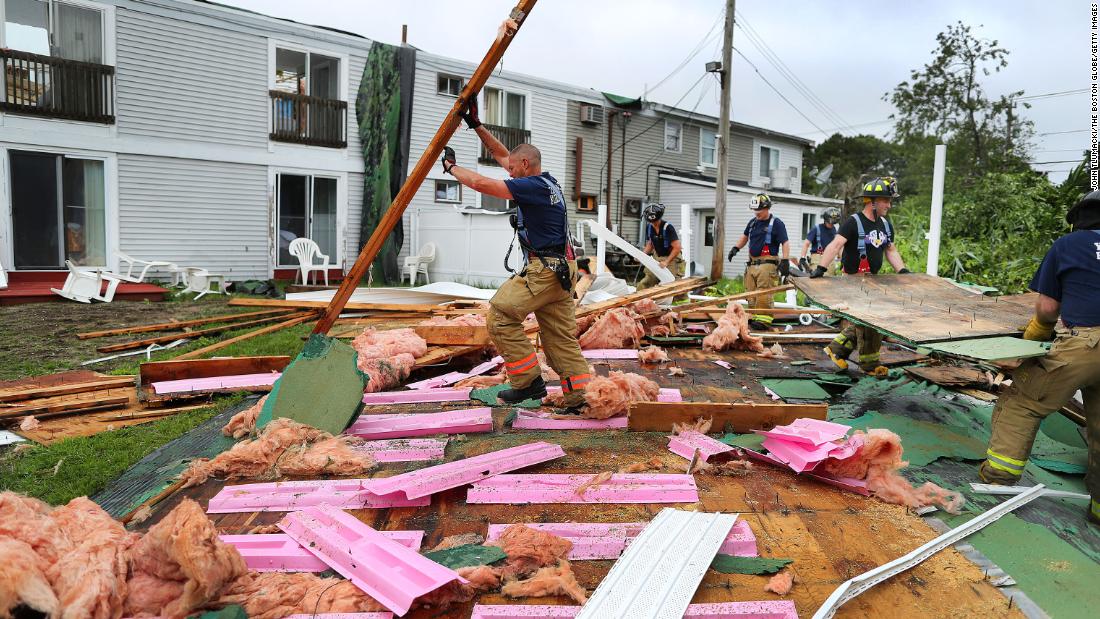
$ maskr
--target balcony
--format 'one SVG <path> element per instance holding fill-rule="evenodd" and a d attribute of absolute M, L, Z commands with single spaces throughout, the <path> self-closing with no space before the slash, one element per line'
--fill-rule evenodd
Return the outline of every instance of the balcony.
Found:
<path fill-rule="evenodd" d="M 530 130 L 486 124 L 482 125 L 507 148 L 510 150 L 522 143 L 528 142 L 530 138 Z M 479 163 L 497 165 L 496 161 L 486 146 L 482 144 L 480 154 L 478 159 Z"/>
<path fill-rule="evenodd" d="M 114 124 L 114 67 L 0 48 L 0 60 L 3 64 L 3 87 L 0 91 L 0 111 L 53 118 L 109 124 Z"/>
<path fill-rule="evenodd" d="M 272 127 L 270 139 L 274 141 L 335 148 L 345 148 L 347 144 L 346 120 L 347 116 L 347 102 L 279 91 L 270 90 Z"/>

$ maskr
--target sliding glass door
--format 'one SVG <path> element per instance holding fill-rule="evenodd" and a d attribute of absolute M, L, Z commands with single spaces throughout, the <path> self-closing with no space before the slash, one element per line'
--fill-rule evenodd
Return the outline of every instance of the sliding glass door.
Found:
<path fill-rule="evenodd" d="M 288 253 L 291 241 L 301 237 L 309 238 L 319 245 L 321 253 L 328 255 L 332 263 L 337 262 L 337 178 L 290 174 L 278 174 L 276 179 L 278 235 L 278 267 L 297 267 L 299 262 Z"/>

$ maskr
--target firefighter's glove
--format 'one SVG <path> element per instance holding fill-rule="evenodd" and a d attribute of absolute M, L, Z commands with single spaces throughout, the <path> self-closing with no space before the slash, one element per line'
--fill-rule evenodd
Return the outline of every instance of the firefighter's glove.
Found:
<path fill-rule="evenodd" d="M 459 113 L 461 117 L 465 122 L 468 128 L 475 129 L 482 125 L 478 115 L 478 111 L 477 94 L 473 94 Z"/>
<path fill-rule="evenodd" d="M 827 270 L 824 266 L 818 265 L 810 276 L 810 278 L 818 278 L 822 277 L 826 274 Z"/>
<path fill-rule="evenodd" d="M 456 164 L 456 155 L 454 150 L 450 146 L 445 146 L 443 156 L 441 160 L 444 172 L 448 174 L 453 174 L 452 169 Z"/>
<path fill-rule="evenodd" d="M 1038 318 L 1033 316 L 1024 331 L 1023 338 L 1027 340 L 1038 341 L 1050 341 L 1054 339 L 1054 330 L 1057 323 L 1047 323 L 1041 322 Z"/>
<path fill-rule="evenodd" d="M 732 262 L 733 258 L 737 255 L 740 250 L 740 248 L 736 246 L 733 246 L 727 256 L 728 261 Z"/>
<path fill-rule="evenodd" d="M 778 263 L 778 269 L 781 276 L 785 278 L 790 276 L 790 264 L 789 260 L 783 259 Z"/>

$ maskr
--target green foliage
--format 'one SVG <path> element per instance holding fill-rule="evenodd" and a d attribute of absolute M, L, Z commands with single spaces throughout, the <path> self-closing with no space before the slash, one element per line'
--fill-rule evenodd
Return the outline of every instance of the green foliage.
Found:
<path fill-rule="evenodd" d="M 836 133 L 817 146 L 805 155 L 803 166 L 804 191 L 828 197 L 849 200 L 857 194 L 860 181 L 867 176 L 897 176 L 902 165 L 899 146 L 871 135 L 846 136 Z M 833 169 L 829 180 L 822 184 L 817 183 L 815 177 L 829 165 L 833 165 Z"/>

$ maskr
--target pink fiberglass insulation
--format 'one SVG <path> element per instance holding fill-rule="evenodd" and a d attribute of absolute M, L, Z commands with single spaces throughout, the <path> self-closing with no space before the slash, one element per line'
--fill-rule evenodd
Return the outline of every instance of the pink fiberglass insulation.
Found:
<path fill-rule="evenodd" d="M 928 482 L 918 488 L 909 483 L 898 471 L 909 463 L 902 461 L 903 449 L 900 437 L 891 431 L 883 429 L 870 429 L 865 433 L 857 430 L 853 436 L 862 436 L 864 442 L 854 455 L 843 460 L 829 459 L 822 462 L 819 470 L 837 477 L 849 477 L 866 481 L 868 489 L 877 497 L 887 502 L 917 508 L 934 504 L 952 513 L 957 513 L 965 501 L 962 495 Z"/>
<path fill-rule="evenodd" d="M 657 346 L 646 346 L 648 347 L 641 348 L 638 353 L 638 360 L 643 363 L 658 363 L 671 361 L 665 351 Z"/>
<path fill-rule="evenodd" d="M 501 592 L 508 597 L 540 597 L 552 595 L 562 595 L 570 597 L 579 604 L 584 604 L 587 600 L 587 591 L 577 581 L 568 561 L 562 560 L 555 565 L 541 568 L 528 579 L 509 582 L 503 586 Z"/>
<path fill-rule="evenodd" d="M 454 388 L 469 388 L 478 389 L 495 386 L 503 383 L 507 381 L 507 376 L 506 372 L 502 371 L 496 374 L 485 376 L 475 376 L 464 379 L 455 383 Z"/>
<path fill-rule="evenodd" d="M 784 570 L 774 575 L 765 586 L 764 590 L 768 592 L 772 592 L 778 595 L 783 596 L 787 595 L 793 587 L 793 576 L 789 570 Z"/>
<path fill-rule="evenodd" d="M 0 492 L 0 537 L 12 538 L 26 543 L 48 565 L 56 562 L 60 553 L 65 552 L 66 548 L 58 524 L 50 517 L 51 507 L 42 501 L 12 492 Z M 0 562 L 3 562 L 3 555 L 0 555 Z"/>
<path fill-rule="evenodd" d="M 18 426 L 21 431 L 32 431 L 38 429 L 40 426 L 40 421 L 33 416 L 27 416 L 22 418 Z"/>
<path fill-rule="evenodd" d="M 427 342 L 411 328 L 392 329 L 380 331 L 368 326 L 360 335 L 353 339 L 352 346 L 360 355 L 369 358 L 392 357 L 401 353 L 411 354 L 414 358 L 422 356 L 427 352 Z"/>
<path fill-rule="evenodd" d="M 759 353 L 764 352 L 765 348 L 761 338 L 755 337 L 750 334 L 748 322 L 749 318 L 742 306 L 736 303 L 731 303 L 727 305 L 726 313 L 718 319 L 718 325 L 713 332 L 703 339 L 703 347 L 708 350 L 721 351 L 733 349 L 750 351 Z"/>
<path fill-rule="evenodd" d="M 400 385 L 410 374 L 415 364 L 415 357 L 408 353 L 399 353 L 391 357 L 364 358 L 361 354 L 357 362 L 358 368 L 370 378 L 364 392 L 373 393 L 389 390 Z"/>
<path fill-rule="evenodd" d="M 184 487 L 199 485 L 210 477 L 221 477 L 227 479 L 251 479 L 276 476 L 278 472 L 293 475 L 359 475 L 375 467 L 375 461 L 366 453 L 351 448 L 361 440 L 348 436 L 334 437 L 326 432 L 283 418 L 270 422 L 256 439 L 243 441 L 212 459 L 198 459 L 183 473 Z"/>
<path fill-rule="evenodd" d="M 588 315 L 576 318 L 576 329 L 575 334 L 578 338 L 589 329 L 598 317 L 594 315 Z"/>
<path fill-rule="evenodd" d="M 528 575 L 540 568 L 555 564 L 558 560 L 566 558 L 572 549 L 572 542 L 556 535 L 519 524 L 508 526 L 492 544 L 498 546 L 504 551 L 508 558 L 502 570 L 502 579 L 510 580 Z"/>
<path fill-rule="evenodd" d="M 660 389 L 656 382 L 637 374 L 611 371 L 607 377 L 597 376 L 590 381 L 585 390 L 585 400 L 587 404 L 583 414 L 586 418 L 603 419 L 626 414 L 630 403 L 635 402 L 657 401 Z"/>
<path fill-rule="evenodd" d="M 630 308 L 638 314 L 647 314 L 662 311 L 662 308 L 659 307 L 653 299 L 644 299 L 637 301 L 630 304 Z"/>
<path fill-rule="evenodd" d="M 252 406 L 234 415 L 226 425 L 222 429 L 223 435 L 238 439 L 242 438 L 251 434 L 255 431 L 256 423 L 259 415 L 264 405 L 267 401 L 268 395 L 264 395 Z"/>
<path fill-rule="evenodd" d="M 18 606 L 32 609 L 50 617 L 58 616 L 59 602 L 42 569 L 42 560 L 29 545 L 22 541 L 12 538 L 0 537 L 0 619 L 9 619 L 13 616 L 11 611 Z"/>
<path fill-rule="evenodd" d="M 129 532 L 96 504 L 85 497 L 78 497 L 51 512 L 50 517 L 57 525 L 63 539 L 60 544 L 66 550 L 46 570 L 46 574 L 58 599 L 63 618 L 92 617 L 97 618 L 120 617 L 127 594 L 127 550 L 136 540 L 138 536 Z"/>
<path fill-rule="evenodd" d="M 180 504 L 150 529 L 129 551 L 130 577 L 130 596 L 125 607 L 129 616 L 149 616 L 184 617 L 218 599 L 223 589 L 247 573 L 245 563 L 236 549 L 220 540 L 216 529 L 197 503 L 185 498 Z"/>
<path fill-rule="evenodd" d="M 637 313 L 625 308 L 614 308 L 602 314 L 579 338 L 580 348 L 584 350 L 601 349 L 637 348 L 639 342 L 645 334 L 643 323 Z"/>
<path fill-rule="evenodd" d="M 479 313 L 470 313 L 468 314 L 460 314 L 452 317 L 440 316 L 434 316 L 417 324 L 420 326 L 486 326 L 486 315 Z"/>
<path fill-rule="evenodd" d="M 250 619 L 278 619 L 295 614 L 377 612 L 386 610 L 383 606 L 349 581 L 336 578 L 323 578 L 311 573 L 261 572 L 248 572 L 225 588 L 217 602 L 218 606 L 237 604 L 242 606 Z"/>

